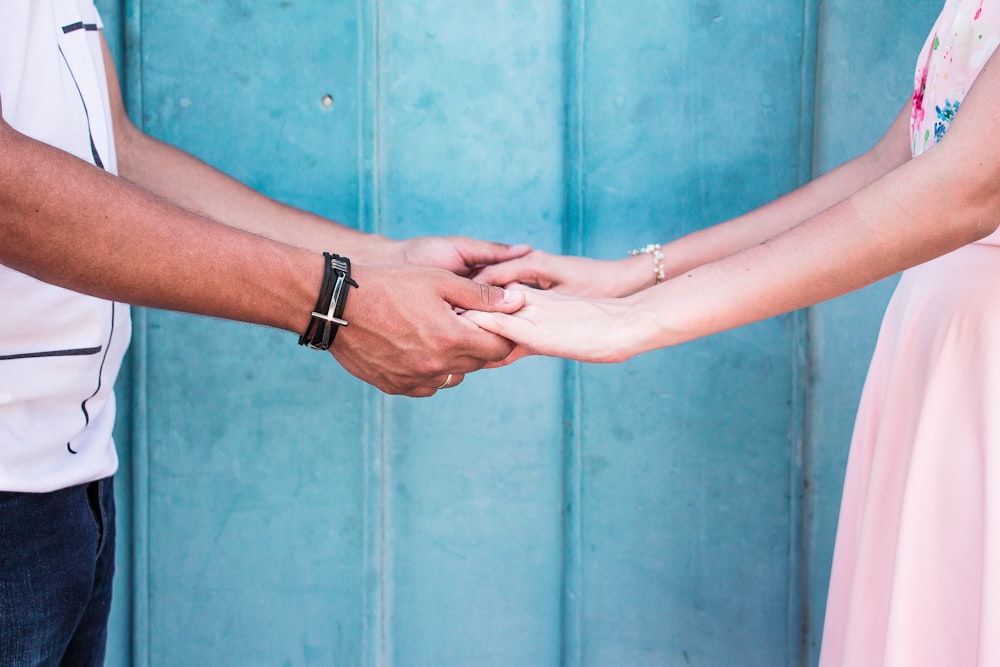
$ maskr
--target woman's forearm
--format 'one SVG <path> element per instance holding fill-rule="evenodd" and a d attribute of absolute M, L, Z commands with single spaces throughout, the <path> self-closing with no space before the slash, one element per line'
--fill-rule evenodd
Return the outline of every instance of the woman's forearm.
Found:
<path fill-rule="evenodd" d="M 840 202 L 826 208 L 774 236 L 680 273 L 659 285 L 624 298 L 583 298 L 537 291 L 528 293 L 524 308 L 511 316 L 492 313 L 465 313 L 479 326 L 517 342 L 523 353 L 543 354 L 593 362 L 617 362 L 657 348 L 675 345 L 802 308 L 847 293 L 944 254 L 993 233 L 1000 222 L 1000 144 L 982 139 L 1000 134 L 1000 69 L 989 63 L 980 76 L 942 143 L 920 157 L 908 160 Z"/>
<path fill-rule="evenodd" d="M 910 105 L 907 104 L 878 143 L 869 151 L 769 204 L 725 222 L 695 232 L 661 245 L 658 254 L 647 254 L 610 261 L 554 255 L 538 251 L 519 259 L 485 269 L 479 278 L 485 282 L 503 285 L 518 282 L 580 296 L 617 297 L 638 293 L 657 284 L 661 278 L 672 278 L 696 267 L 718 261 L 759 244 L 791 228 L 849 197 L 910 159 L 909 131 Z"/>
<path fill-rule="evenodd" d="M 686 341 L 772 317 L 840 296 L 966 245 L 993 232 L 1000 221 L 1000 194 L 974 193 L 976 179 L 965 180 L 946 166 L 946 159 L 933 162 L 926 156 L 903 165 L 844 201 L 773 238 L 715 262 L 697 267 L 660 286 L 629 298 L 633 308 L 656 315 L 629 355 Z M 922 198 L 914 194 L 938 192 L 938 196 Z"/>

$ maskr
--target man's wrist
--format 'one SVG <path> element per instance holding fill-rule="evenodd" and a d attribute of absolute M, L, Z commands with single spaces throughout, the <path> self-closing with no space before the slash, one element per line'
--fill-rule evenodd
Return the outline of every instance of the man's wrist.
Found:
<path fill-rule="evenodd" d="M 404 241 L 394 239 L 378 234 L 365 234 L 357 239 L 351 239 L 351 243 L 339 245 L 341 252 L 351 257 L 353 262 L 361 265 L 394 264 L 404 263 Z"/>
<path fill-rule="evenodd" d="M 310 321 L 305 331 L 299 338 L 299 344 L 315 350 L 325 351 L 329 349 L 340 327 L 349 325 L 343 316 L 350 287 L 359 288 L 358 284 L 351 276 L 351 259 L 334 254 L 323 252 L 325 262 L 324 276 L 315 308 L 311 315 Z"/>

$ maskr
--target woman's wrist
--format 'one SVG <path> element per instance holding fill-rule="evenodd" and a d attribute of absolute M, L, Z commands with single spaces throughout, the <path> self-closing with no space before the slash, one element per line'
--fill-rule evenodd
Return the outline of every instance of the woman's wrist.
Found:
<path fill-rule="evenodd" d="M 636 251 L 630 251 L 628 257 L 619 261 L 622 274 L 621 288 L 616 296 L 625 296 L 636 293 L 656 285 L 665 278 L 662 250 L 657 249 L 655 255 L 651 252 L 643 252 L 644 248 Z"/>
<path fill-rule="evenodd" d="M 649 244 L 641 248 L 628 251 L 629 255 L 634 257 L 646 255 L 652 259 L 652 270 L 654 285 L 663 282 L 665 277 L 664 268 L 664 255 L 659 244 Z"/>

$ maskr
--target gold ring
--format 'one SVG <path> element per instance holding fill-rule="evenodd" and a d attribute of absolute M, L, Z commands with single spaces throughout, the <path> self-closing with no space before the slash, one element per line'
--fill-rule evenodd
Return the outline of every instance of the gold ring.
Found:
<path fill-rule="evenodd" d="M 437 388 L 438 390 L 446 388 L 449 386 L 452 380 L 453 376 L 453 374 L 449 373 L 446 379 L 442 385 Z"/>

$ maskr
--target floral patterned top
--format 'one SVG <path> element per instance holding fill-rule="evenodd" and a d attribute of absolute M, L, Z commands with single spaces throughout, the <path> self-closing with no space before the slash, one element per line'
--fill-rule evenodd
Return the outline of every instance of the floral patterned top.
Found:
<path fill-rule="evenodd" d="M 975 79 L 1000 43 L 1000 0 L 946 0 L 944 7 L 926 42 L 917 63 L 911 122 L 912 155 L 917 156 L 941 140 L 958 111 L 965 96 Z"/>

